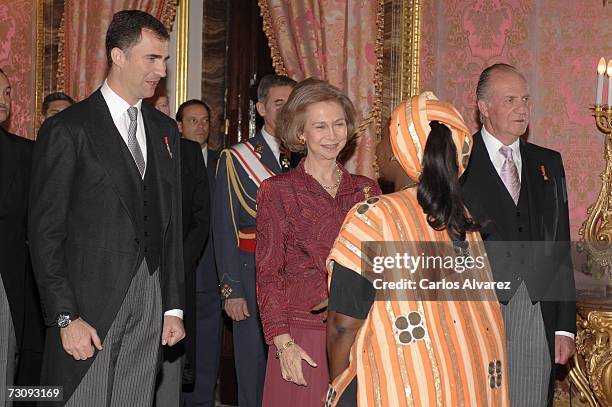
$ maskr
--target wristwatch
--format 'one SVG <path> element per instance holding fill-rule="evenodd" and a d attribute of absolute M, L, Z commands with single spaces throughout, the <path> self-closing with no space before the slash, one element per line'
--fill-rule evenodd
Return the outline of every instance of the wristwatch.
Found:
<path fill-rule="evenodd" d="M 60 328 L 65 328 L 75 319 L 74 316 L 69 313 L 59 313 L 56 319 L 57 326 Z"/>

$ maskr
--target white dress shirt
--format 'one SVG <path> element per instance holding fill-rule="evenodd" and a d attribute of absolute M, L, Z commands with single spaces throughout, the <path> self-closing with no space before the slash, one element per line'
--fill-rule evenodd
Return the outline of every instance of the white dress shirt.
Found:
<path fill-rule="evenodd" d="M 499 150 L 504 144 L 488 132 L 484 126 L 481 129 L 482 138 L 485 145 L 491 161 L 501 178 L 501 168 L 505 159 Z M 512 154 L 513 160 L 517 168 L 520 180 L 522 175 L 522 160 L 520 152 L 520 139 L 518 139 L 510 145 L 513 153 Z M 573 333 L 564 331 L 555 331 L 555 335 L 566 336 L 574 340 L 575 335 Z"/>
<path fill-rule="evenodd" d="M 128 132 L 130 121 L 127 111 L 132 106 L 111 89 L 106 80 L 105 81 L 100 90 L 110 111 L 112 119 L 124 142 L 128 145 Z M 136 138 L 141 150 L 145 164 L 145 169 L 143 172 L 143 179 L 146 172 L 147 154 L 146 138 L 141 110 L 142 100 L 139 100 L 134 106 L 138 110 L 137 121 Z"/>
<path fill-rule="evenodd" d="M 261 132 L 266 142 L 272 151 L 278 163 L 279 161 L 280 163 L 280 151 L 281 141 L 277 138 L 269 134 L 265 129 L 265 127 L 262 127 Z"/>
<path fill-rule="evenodd" d="M 111 89 L 106 80 L 100 90 L 111 114 L 112 119 L 124 142 L 128 146 L 128 132 L 130 121 L 127 111 L 132 106 Z M 138 109 L 136 135 L 137 141 L 141 149 L 145 163 L 145 171 L 143 171 L 143 178 L 146 171 L 147 155 L 146 138 L 141 110 L 142 100 L 139 100 L 134 107 Z M 183 311 L 179 309 L 170 309 L 163 314 L 166 316 L 175 316 L 183 319 Z M 183 270 L 178 271 L 183 273 Z"/>
<path fill-rule="evenodd" d="M 203 157 L 205 164 L 205 165 L 208 169 L 208 165 L 207 161 L 208 157 L 208 152 L 207 143 L 203 143 L 205 144 L 201 145 L 201 149 Z"/>

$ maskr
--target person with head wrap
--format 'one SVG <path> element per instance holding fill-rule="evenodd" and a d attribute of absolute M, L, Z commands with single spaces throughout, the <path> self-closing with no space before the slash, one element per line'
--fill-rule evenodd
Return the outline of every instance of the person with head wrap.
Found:
<path fill-rule="evenodd" d="M 357 205 L 349 212 L 328 258 L 329 292 L 327 343 L 331 382 L 326 401 L 328 406 L 443 406 L 467 405 L 509 406 L 508 387 L 504 372 L 506 360 L 505 335 L 503 321 L 494 290 L 473 291 L 468 296 L 459 289 L 455 297 L 443 289 L 432 298 L 418 290 L 380 290 L 371 276 L 369 265 L 375 264 L 376 254 L 390 254 L 401 249 L 410 256 L 423 255 L 417 247 L 433 246 L 434 253 L 442 253 L 449 248 L 463 247 L 462 253 L 484 258 L 479 229 L 463 205 L 458 179 L 464 169 L 471 150 L 472 139 L 462 117 L 452 105 L 438 100 L 430 91 L 397 106 L 391 118 L 389 135 L 393 157 L 416 183 L 391 194 L 371 198 Z M 470 270 L 471 276 L 482 282 L 493 281 L 486 259 L 481 269 Z M 397 281 L 399 266 L 393 266 L 379 274 L 387 281 Z"/>

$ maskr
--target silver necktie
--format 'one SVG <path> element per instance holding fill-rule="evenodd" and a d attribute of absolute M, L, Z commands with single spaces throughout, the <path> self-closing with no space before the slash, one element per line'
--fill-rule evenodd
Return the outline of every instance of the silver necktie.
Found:
<path fill-rule="evenodd" d="M 512 156 L 512 148 L 508 146 L 502 146 L 499 150 L 504 158 L 500 173 L 503 182 L 515 203 L 518 204 L 520 194 L 521 184 L 517 168 Z"/>
<path fill-rule="evenodd" d="M 127 111 L 130 121 L 128 132 L 128 147 L 136 164 L 140 174 L 143 178 L 145 169 L 145 163 L 142 151 L 136 137 L 137 125 L 137 120 L 138 108 L 131 106 Z"/>

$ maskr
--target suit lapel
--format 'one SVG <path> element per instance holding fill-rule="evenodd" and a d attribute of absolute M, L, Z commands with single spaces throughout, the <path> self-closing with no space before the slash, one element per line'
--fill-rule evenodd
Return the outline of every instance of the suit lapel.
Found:
<path fill-rule="evenodd" d="M 546 190 L 543 177 L 540 171 L 540 165 L 543 165 L 538 160 L 533 149 L 529 144 L 522 140 L 520 145 L 523 169 L 522 174 L 523 178 L 522 182 L 526 182 L 530 218 L 530 227 L 533 241 L 544 240 L 544 212 L 543 205 L 546 199 L 553 199 L 550 197 L 546 197 Z"/>
<path fill-rule="evenodd" d="M 466 191 L 469 195 L 464 197 L 465 201 L 468 205 L 472 213 L 482 225 L 487 227 L 491 234 L 500 236 L 504 236 L 505 225 L 508 213 L 511 213 L 513 208 L 517 208 L 505 186 L 501 180 L 490 158 L 480 132 L 474 134 L 474 147 L 470 158 L 469 167 L 465 174 L 465 183 L 468 187 Z M 483 218 L 486 214 L 487 218 Z"/>
<path fill-rule="evenodd" d="M 176 143 L 174 147 L 170 145 L 171 141 L 170 134 L 163 134 L 164 129 L 168 127 L 154 116 L 155 111 L 151 111 L 152 108 L 143 103 L 141 109 L 143 118 L 147 142 L 147 150 L 148 162 L 154 163 L 151 168 L 154 173 L 148 175 L 153 175 L 159 191 L 159 205 L 162 224 L 164 228 L 169 220 L 171 211 L 171 203 L 172 179 L 173 173 L 172 162 L 177 156 L 178 151 L 172 151 L 172 148 L 180 149 L 180 140 Z"/>
<path fill-rule="evenodd" d="M 139 196 L 135 191 L 139 191 L 140 175 L 127 146 L 116 127 L 101 92 L 97 89 L 88 100 L 92 107 L 88 125 L 88 134 L 98 156 L 105 168 L 123 205 L 126 209 L 134 225 L 139 225 L 138 207 L 140 207 Z"/>
<path fill-rule="evenodd" d="M 207 172 L 210 190 L 214 192 L 215 180 L 216 168 L 219 156 L 219 153 L 216 151 L 208 149 L 208 155 Z"/>

